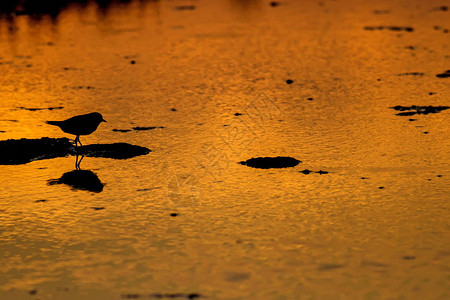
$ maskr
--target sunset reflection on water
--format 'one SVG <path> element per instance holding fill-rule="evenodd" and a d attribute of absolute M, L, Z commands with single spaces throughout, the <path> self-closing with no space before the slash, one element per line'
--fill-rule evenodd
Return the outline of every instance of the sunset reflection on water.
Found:
<path fill-rule="evenodd" d="M 3 254 L 0 275 L 0 299 L 19 299 L 112 299 L 168 297 L 222 299 L 448 299 L 450 292 L 448 280 L 449 258 L 449 142 L 448 109 L 436 113 L 399 116 L 392 106 L 449 106 L 450 78 L 436 77 L 450 68 L 449 43 L 450 15 L 440 1 L 280 1 L 170 1 L 155 1 L 106 1 L 104 7 L 91 0 L 75 6 L 69 2 L 51 14 L 4 7 L 0 23 L 0 139 L 75 138 L 44 121 L 64 120 L 72 116 L 97 111 L 108 121 L 82 140 L 84 144 L 130 143 L 151 149 L 151 153 L 124 160 L 85 156 L 77 173 L 75 156 L 39 160 L 19 165 L 0 165 L 0 249 Z M 258 169 L 238 164 L 252 157 L 290 156 L 302 162 L 293 168 Z M 84 176 L 84 185 L 74 184 L 70 176 Z"/>

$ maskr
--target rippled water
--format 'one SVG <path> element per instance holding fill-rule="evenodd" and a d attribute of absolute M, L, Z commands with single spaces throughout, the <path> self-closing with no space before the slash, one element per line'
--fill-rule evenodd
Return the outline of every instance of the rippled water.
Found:
<path fill-rule="evenodd" d="M 45 124 L 45 120 L 63 120 L 74 115 L 97 111 L 107 120 L 94 134 L 82 137 L 83 144 L 124 142 L 151 148 L 150 154 L 126 160 L 84 157 L 81 168 L 92 171 L 105 186 L 98 193 L 75 189 L 65 184 L 49 185 L 49 181 L 75 169 L 75 157 L 36 161 L 24 165 L 0 165 L 0 247 L 1 251 L 0 292 L 1 299 L 95 299 L 154 298 L 161 296 L 193 297 L 198 294 L 209 299 L 446 299 L 450 298 L 449 191 L 450 166 L 449 111 L 400 117 L 392 107 L 418 105 L 449 106 L 450 78 L 435 77 L 450 68 L 450 14 L 447 1 L 279 1 L 277 6 L 261 0 L 133 1 L 100 9 L 93 3 L 64 8 L 56 17 L 20 15 L 0 21 L 0 139 L 71 137 L 55 127 Z M 296 168 L 257 170 L 237 163 L 252 157 L 289 156 L 302 161 Z M 138 127 L 164 127 L 141 131 L 117 132 Z M 302 173 L 304 169 L 329 174 Z"/>

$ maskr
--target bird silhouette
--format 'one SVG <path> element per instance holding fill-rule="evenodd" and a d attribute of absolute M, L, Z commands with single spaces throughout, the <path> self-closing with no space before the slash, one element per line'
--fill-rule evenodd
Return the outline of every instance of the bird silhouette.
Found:
<path fill-rule="evenodd" d="M 75 142 L 75 147 L 79 142 L 81 147 L 82 146 L 81 142 L 79 138 L 80 135 L 88 135 L 94 132 L 98 127 L 101 122 L 106 122 L 101 114 L 97 112 L 75 116 L 63 121 L 47 121 L 46 124 L 54 125 L 60 127 L 62 131 L 71 134 L 76 135 Z"/>

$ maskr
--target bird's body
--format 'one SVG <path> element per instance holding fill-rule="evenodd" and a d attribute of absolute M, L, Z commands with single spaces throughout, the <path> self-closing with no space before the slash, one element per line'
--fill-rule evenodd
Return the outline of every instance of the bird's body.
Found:
<path fill-rule="evenodd" d="M 97 112 L 87 114 L 75 116 L 63 121 L 47 121 L 46 124 L 54 125 L 60 127 L 62 131 L 71 134 L 76 135 L 75 143 L 77 146 L 77 142 L 81 143 L 79 139 L 79 135 L 88 135 L 94 132 L 98 127 L 101 122 L 107 122 L 103 118 L 101 114 Z"/>

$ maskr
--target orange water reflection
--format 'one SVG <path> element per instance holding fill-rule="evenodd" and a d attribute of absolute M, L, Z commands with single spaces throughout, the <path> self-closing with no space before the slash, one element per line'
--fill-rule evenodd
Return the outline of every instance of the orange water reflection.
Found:
<path fill-rule="evenodd" d="M 449 292 L 445 279 L 449 265 L 448 227 L 449 130 L 447 112 L 401 118 L 391 107 L 398 105 L 449 105 L 450 87 L 448 79 L 434 76 L 448 69 L 448 12 L 433 9 L 442 3 L 368 1 L 280 1 L 276 7 L 265 1 L 135 1 L 101 10 L 94 3 L 63 9 L 56 18 L 44 17 L 37 20 L 25 15 L 0 22 L 0 67 L 3 81 L 0 87 L 0 139 L 71 137 L 43 122 L 99 110 L 109 122 L 82 140 L 85 144 L 125 142 L 153 149 L 150 154 L 124 161 L 85 157 L 80 168 L 92 171 L 104 186 L 98 194 L 63 184 L 48 185 L 48 181 L 74 170 L 75 157 L 42 160 L 19 166 L 0 166 L 0 247 L 3 254 L 0 298 L 21 299 L 34 289 L 39 297 L 53 299 L 118 299 L 130 294 L 148 298 L 155 293 L 198 293 L 211 299 L 232 299 L 365 298 L 445 299 Z M 296 168 L 261 170 L 237 164 L 254 156 L 292 156 L 303 162 Z M 364 30 L 364 26 L 412 26 L 415 31 Z M 423 76 L 398 76 L 408 72 L 424 72 Z M 143 131 L 132 130 L 136 126 L 161 128 Z M 305 169 L 330 173 L 300 173 Z"/>

